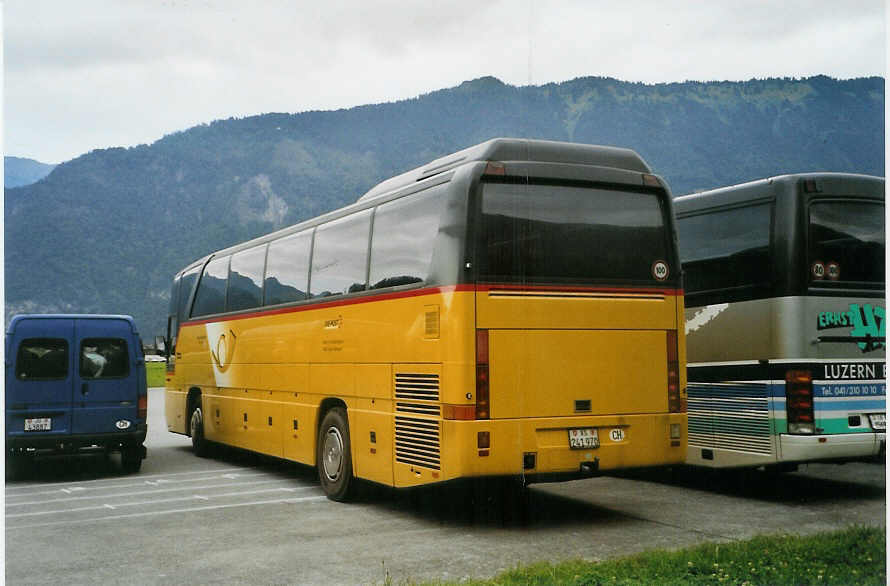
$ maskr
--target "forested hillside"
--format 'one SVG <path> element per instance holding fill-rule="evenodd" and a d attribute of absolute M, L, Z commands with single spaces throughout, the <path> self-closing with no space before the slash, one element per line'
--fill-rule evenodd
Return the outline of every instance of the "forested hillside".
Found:
<path fill-rule="evenodd" d="M 163 331 L 170 278 L 184 264 L 211 251 L 349 203 L 382 179 L 459 149 L 496 136 L 532 137 L 635 148 L 678 194 L 781 173 L 821 170 L 884 174 L 884 79 L 874 78 L 841 81 L 821 76 L 811 78 L 647 85 L 593 77 L 542 86 L 514 87 L 485 77 L 410 100 L 328 112 L 265 115 L 217 121 L 169 135 L 151 145 L 93 151 L 56 167 L 42 182 L 5 191 L 6 312 L 51 311 L 126 313 L 134 315 L 145 339 Z"/>

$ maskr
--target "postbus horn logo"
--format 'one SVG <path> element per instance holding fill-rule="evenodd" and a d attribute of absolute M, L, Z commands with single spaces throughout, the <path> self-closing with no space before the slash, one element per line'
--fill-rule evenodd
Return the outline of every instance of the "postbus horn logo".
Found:
<path fill-rule="evenodd" d="M 228 333 L 224 332 L 220 334 L 216 342 L 215 347 L 211 347 L 211 354 L 216 366 L 221 373 L 224 373 L 228 368 L 234 353 L 236 338 L 234 332 L 230 329 Z"/>

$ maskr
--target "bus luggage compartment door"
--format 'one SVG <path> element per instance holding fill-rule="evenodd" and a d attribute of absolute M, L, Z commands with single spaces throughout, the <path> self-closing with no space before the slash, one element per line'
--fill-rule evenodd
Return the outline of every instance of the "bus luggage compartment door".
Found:
<path fill-rule="evenodd" d="M 668 412 L 666 385 L 667 378 L 666 335 L 664 330 L 519 330 L 489 330 L 490 382 L 491 419 L 511 418 L 573 416 L 588 414 L 631 414 Z"/>

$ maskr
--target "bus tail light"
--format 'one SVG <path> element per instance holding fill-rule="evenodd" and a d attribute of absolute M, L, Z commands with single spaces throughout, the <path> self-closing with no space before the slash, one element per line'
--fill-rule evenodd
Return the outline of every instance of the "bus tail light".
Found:
<path fill-rule="evenodd" d="M 147 395 L 141 395 L 138 397 L 137 410 L 137 417 L 140 419 L 147 419 Z"/>
<path fill-rule="evenodd" d="M 476 330 L 476 419 L 490 419 L 489 391 L 489 341 L 488 330 L 484 329 Z"/>
<path fill-rule="evenodd" d="M 788 370 L 786 374 L 786 411 L 788 432 L 792 434 L 815 434 L 814 408 L 813 399 L 812 374 L 809 370 Z"/>
<path fill-rule="evenodd" d="M 682 398 L 680 389 L 678 341 L 676 330 L 667 330 L 666 341 L 667 371 L 668 406 L 669 412 L 676 413 L 682 413 L 687 411 L 686 401 Z"/>

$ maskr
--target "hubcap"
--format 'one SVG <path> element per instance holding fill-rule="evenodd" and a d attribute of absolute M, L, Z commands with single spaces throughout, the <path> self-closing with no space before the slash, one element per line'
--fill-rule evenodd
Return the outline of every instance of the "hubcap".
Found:
<path fill-rule="evenodd" d="M 195 438 L 200 426 L 202 417 L 201 413 L 200 408 L 193 410 L 191 421 L 191 434 L 192 438 Z"/>
<path fill-rule="evenodd" d="M 332 427 L 327 430 L 323 447 L 323 467 L 325 475 L 328 480 L 336 482 L 339 477 L 341 472 L 343 456 L 343 440 L 339 430 L 335 427 Z"/>

